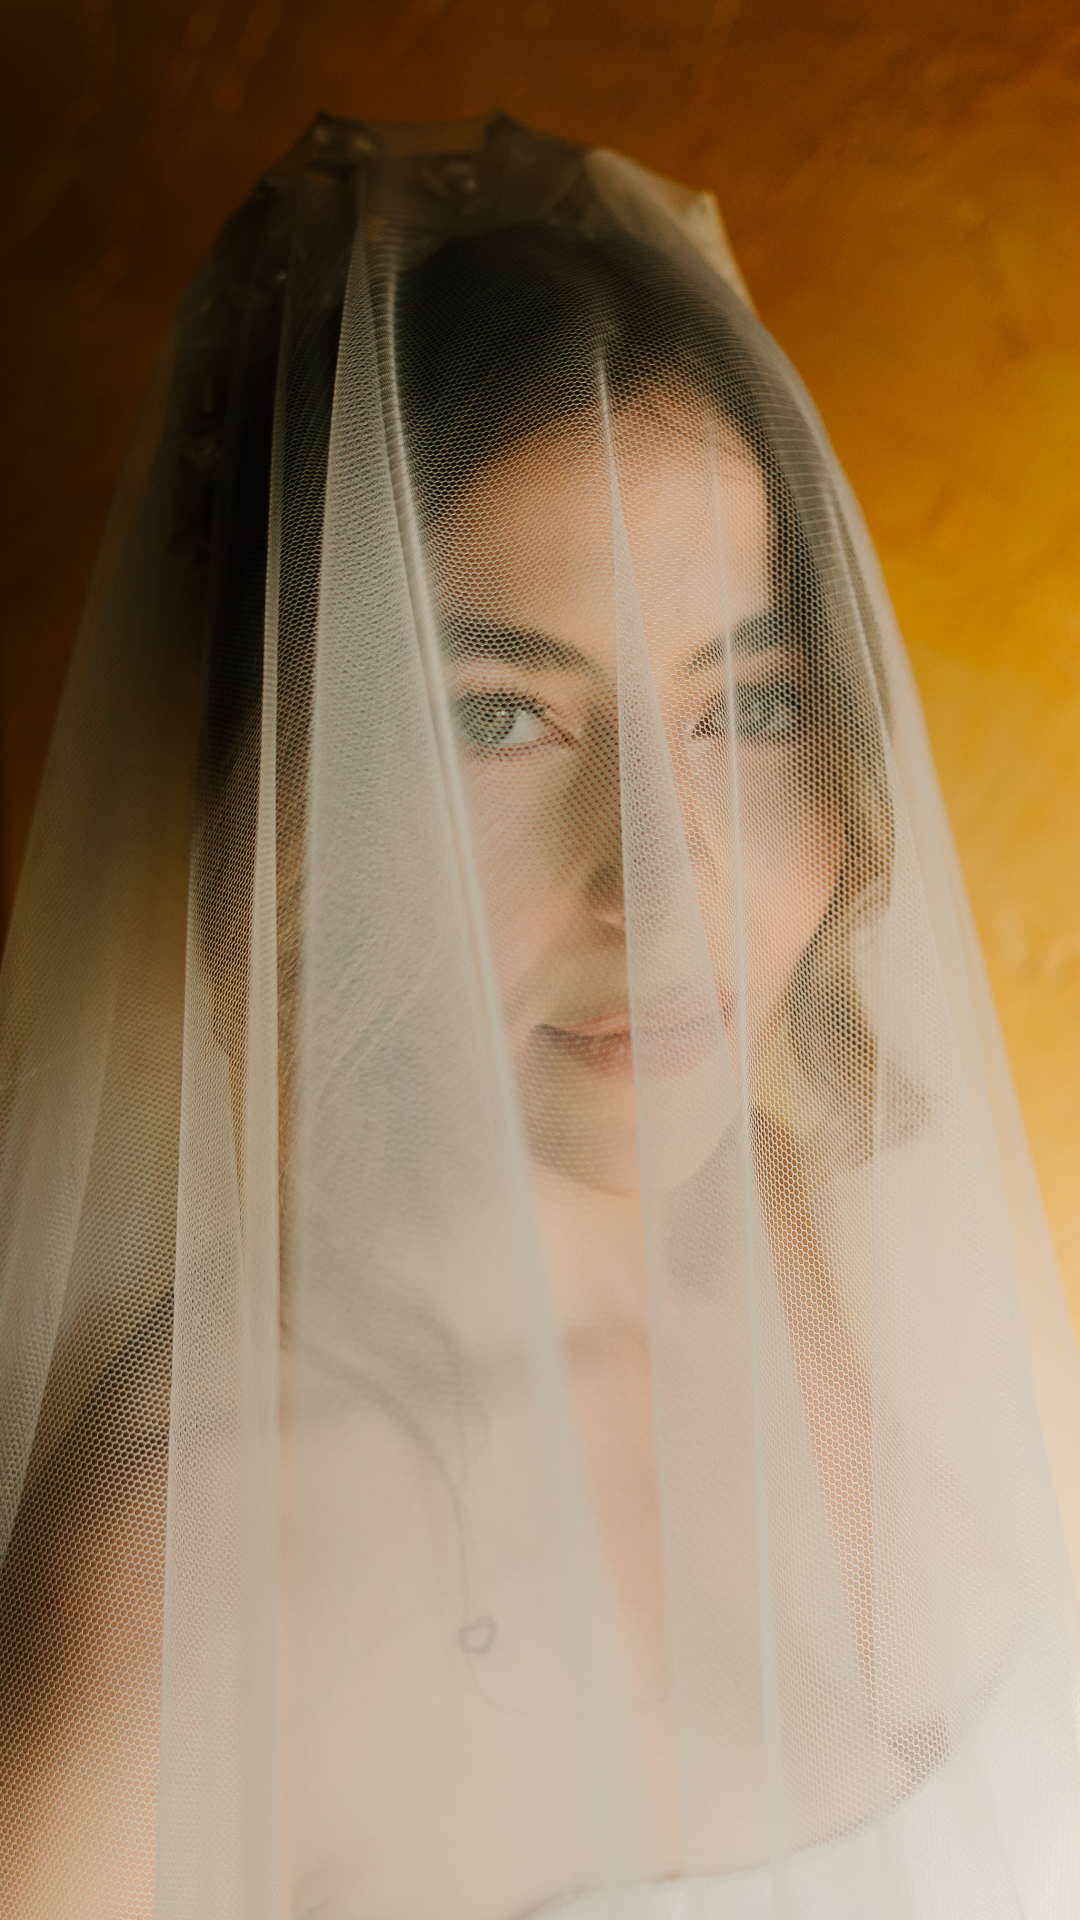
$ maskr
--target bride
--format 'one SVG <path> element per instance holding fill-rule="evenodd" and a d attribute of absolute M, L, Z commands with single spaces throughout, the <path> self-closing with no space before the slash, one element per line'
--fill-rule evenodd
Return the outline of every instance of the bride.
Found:
<path fill-rule="evenodd" d="M 545 1909 L 584 1916 L 1060 1916 L 1074 1911 L 1080 1862 L 1072 1572 L 1046 1442 L 1069 1445 L 1078 1404 L 1056 1278 L 1039 1267 L 1040 1229 L 908 669 L 858 516 L 804 389 L 751 313 L 711 206 L 615 158 L 491 123 L 442 129 L 367 128 L 322 119 L 239 213 L 184 301 L 120 488 L 50 761 L 3 977 L 1 1880 L 10 1913 L 501 1920 Z"/>

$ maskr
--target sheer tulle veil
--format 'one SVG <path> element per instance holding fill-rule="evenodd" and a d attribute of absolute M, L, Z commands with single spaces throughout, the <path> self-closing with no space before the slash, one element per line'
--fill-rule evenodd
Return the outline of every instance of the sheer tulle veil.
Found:
<path fill-rule="evenodd" d="M 3 1674 L 0 1884 L 13 1915 L 154 1913 L 158 1920 L 513 1920 L 530 1913 L 794 1920 L 1057 1920 L 1080 1903 L 1076 1586 L 1080 1552 L 1080 1385 L 1075 1350 L 909 667 L 862 520 L 804 387 L 754 315 L 713 205 L 615 155 L 534 135 L 505 119 L 436 128 L 359 126 L 322 117 L 237 214 L 184 298 L 140 421 L 104 541 L 46 772 L 0 983 L 0 1670 Z"/>

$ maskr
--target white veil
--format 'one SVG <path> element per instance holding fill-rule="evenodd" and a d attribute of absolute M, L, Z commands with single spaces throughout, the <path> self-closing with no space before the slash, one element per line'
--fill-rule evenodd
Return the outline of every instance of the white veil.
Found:
<path fill-rule="evenodd" d="M 442 129 L 360 127 L 325 119 L 256 190 L 187 294 L 125 469 L 59 719 L 4 963 L 0 1012 L 0 1674 L 0 1888 L 13 1915 L 154 1913 L 158 1920 L 511 1920 L 541 1911 L 789 1920 L 1050 1920 L 1080 1902 L 1080 1770 L 1075 1703 L 1080 1377 L 911 676 L 862 522 L 806 393 L 749 308 L 714 208 L 623 161 L 492 122 Z"/>

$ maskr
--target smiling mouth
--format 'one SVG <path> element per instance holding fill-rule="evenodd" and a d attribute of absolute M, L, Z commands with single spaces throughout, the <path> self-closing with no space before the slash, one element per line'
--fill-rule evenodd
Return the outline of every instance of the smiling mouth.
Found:
<path fill-rule="evenodd" d="M 634 1067 L 631 1039 L 630 1009 L 623 1009 L 564 1027 L 546 1024 L 538 1029 L 560 1052 L 596 1073 L 613 1078 L 631 1078 Z"/>
<path fill-rule="evenodd" d="M 664 1079 L 692 1071 L 715 1053 L 724 1038 L 724 1024 L 730 1017 L 730 1009 L 708 993 L 692 992 L 647 1006 L 637 1022 L 638 1069 L 649 1079 Z M 596 1073 L 613 1078 L 631 1078 L 636 1067 L 628 1007 L 612 1013 L 565 1026 L 546 1024 L 537 1029 L 563 1054 Z"/>

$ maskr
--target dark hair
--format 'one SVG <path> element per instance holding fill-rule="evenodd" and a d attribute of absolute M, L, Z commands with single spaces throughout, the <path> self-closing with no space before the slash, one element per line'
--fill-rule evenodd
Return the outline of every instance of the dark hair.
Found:
<path fill-rule="evenodd" d="M 395 351 L 413 481 L 423 521 L 433 523 L 476 469 L 506 452 L 522 437 L 597 411 L 600 367 L 613 408 L 654 384 L 675 385 L 714 408 L 736 427 L 763 471 L 777 530 L 779 563 L 797 566 L 804 594 L 814 578 L 808 551 L 772 452 L 775 435 L 761 410 L 762 370 L 738 332 L 736 296 L 712 275 L 708 289 L 687 278 L 655 248 L 616 228 L 549 219 L 449 240 L 400 273 L 394 296 Z"/>

